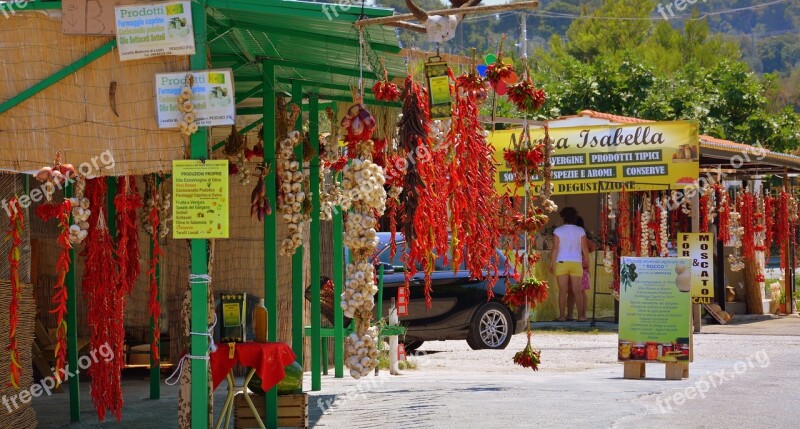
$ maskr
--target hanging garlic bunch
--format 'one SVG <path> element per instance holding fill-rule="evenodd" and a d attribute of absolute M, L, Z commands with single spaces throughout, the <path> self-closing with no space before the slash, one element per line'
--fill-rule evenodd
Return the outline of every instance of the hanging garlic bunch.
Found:
<path fill-rule="evenodd" d="M 451 119 L 445 120 L 436 120 L 432 122 L 430 128 L 429 132 L 429 136 L 432 142 L 432 149 L 436 150 L 442 147 L 449 132 L 451 127 Z"/>
<path fill-rule="evenodd" d="M 387 194 L 387 198 L 398 200 L 401 193 L 402 193 L 403 187 L 397 186 L 391 186 Z"/>
<path fill-rule="evenodd" d="M 707 197 L 706 200 L 706 212 L 708 217 L 707 221 L 709 226 L 713 222 L 717 215 L 716 211 L 716 207 L 714 203 L 714 196 L 715 192 L 713 187 L 707 183 L 702 187 L 703 196 Z"/>
<path fill-rule="evenodd" d="M 614 270 L 614 257 L 615 259 L 614 251 L 608 246 L 604 252 L 604 256 L 603 263 L 605 271 L 609 274 L 613 274 Z"/>
<path fill-rule="evenodd" d="M 547 130 L 545 126 L 545 130 L 543 165 L 541 169 L 543 181 L 540 194 L 543 200 L 542 205 L 543 208 L 546 212 L 553 213 L 557 211 L 559 207 L 549 198 L 552 196 L 553 186 L 551 182 L 552 178 L 552 164 L 551 159 L 556 147 L 555 146 L 555 141 L 549 137 Z"/>
<path fill-rule="evenodd" d="M 171 195 L 167 191 L 163 182 L 156 186 L 155 179 L 151 176 L 147 175 L 144 179 L 146 188 L 143 201 L 143 207 L 139 212 L 139 220 L 142 227 L 148 234 L 152 234 L 152 227 L 150 223 L 149 216 L 152 211 L 153 207 L 157 207 L 159 220 L 157 231 L 160 238 L 166 237 L 169 231 L 168 222 L 172 220 L 171 202 L 170 199 Z"/>
<path fill-rule="evenodd" d="M 350 375 L 356 379 L 366 376 L 373 371 L 378 364 L 378 350 L 377 345 L 379 340 L 377 327 L 370 327 L 366 332 L 361 335 L 355 332 L 346 337 L 345 342 L 345 348 L 348 357 L 345 362 L 346 367 L 350 370 Z"/>
<path fill-rule="evenodd" d="M 279 251 L 280 255 L 292 255 L 296 249 L 302 245 L 302 236 L 304 229 L 306 217 L 303 212 L 304 202 L 307 196 L 304 190 L 304 174 L 301 163 L 296 160 L 294 149 L 300 142 L 300 133 L 296 131 L 290 131 L 285 139 L 280 142 L 279 149 L 278 173 L 281 179 L 281 192 L 282 198 L 278 198 L 278 208 L 287 224 L 289 235 L 281 243 Z"/>
<path fill-rule="evenodd" d="M 375 209 L 380 213 L 385 212 L 386 193 L 383 187 L 385 181 L 384 172 L 381 167 L 369 160 L 355 159 L 344 168 L 342 186 L 349 199 L 343 209 L 347 210 L 356 201 L 370 209 Z"/>
<path fill-rule="evenodd" d="M 376 230 L 377 222 L 373 215 L 356 212 L 348 213 L 344 237 L 344 244 L 352 251 L 364 249 L 375 249 L 380 243 Z"/>
<path fill-rule="evenodd" d="M 681 203 L 681 212 L 685 215 L 689 216 L 692 212 L 692 208 L 691 203 L 688 198 L 684 195 L 684 197 Z"/>
<path fill-rule="evenodd" d="M 666 257 L 669 255 L 668 244 L 669 237 L 668 228 L 668 219 L 669 213 L 667 205 L 668 201 L 666 196 L 662 196 L 660 202 L 658 209 L 660 210 L 659 243 L 660 243 L 659 254 L 662 257 Z"/>
<path fill-rule="evenodd" d="M 640 243 L 639 256 L 644 257 L 649 256 L 650 244 L 650 236 L 652 232 L 649 227 L 649 225 L 651 214 L 651 200 L 649 195 L 645 194 L 642 204 L 642 208 L 640 218 L 640 232 L 641 230 Z"/>
<path fill-rule="evenodd" d="M 347 279 L 345 283 L 345 287 L 341 297 L 340 305 L 345 316 L 352 318 L 358 314 L 359 310 L 365 312 L 371 312 L 374 306 L 374 296 L 378 291 L 375 281 L 374 267 L 368 262 L 349 263 L 346 268 Z"/>
<path fill-rule="evenodd" d="M 251 179 L 252 171 L 246 167 L 246 159 L 243 151 L 240 151 L 237 157 L 236 165 L 238 170 L 237 175 L 240 184 L 244 185 L 248 185 Z"/>
<path fill-rule="evenodd" d="M 75 197 L 69 199 L 72 207 L 72 217 L 73 223 L 69 229 L 69 241 L 74 244 L 80 244 L 88 235 L 89 224 L 88 220 L 91 214 L 90 205 L 90 200 L 83 197 L 86 183 L 84 176 L 78 176 L 75 186 Z"/>
<path fill-rule="evenodd" d="M 735 272 L 744 269 L 744 262 L 741 254 L 742 238 L 744 231 L 744 227 L 740 226 L 739 221 L 742 215 L 736 210 L 735 205 L 731 209 L 729 220 L 729 230 L 731 238 L 733 242 L 734 252 L 728 256 L 728 258 L 730 265 L 730 269 Z"/>
<path fill-rule="evenodd" d="M 611 220 L 616 218 L 616 216 L 615 212 L 613 208 L 613 202 L 611 193 L 609 193 L 606 199 L 608 218 L 609 219 Z"/>
<path fill-rule="evenodd" d="M 789 201 L 788 202 L 789 220 L 792 222 L 796 222 L 800 217 L 800 213 L 798 213 L 798 202 L 796 198 L 793 193 L 790 193 Z"/>
<path fill-rule="evenodd" d="M 196 114 L 194 109 L 194 105 L 192 100 L 194 95 L 192 89 L 194 82 L 194 78 L 192 74 L 187 74 L 186 79 L 186 83 L 181 90 L 180 94 L 177 98 L 178 110 L 183 113 L 183 118 L 179 124 L 179 128 L 182 134 L 186 136 L 190 136 L 198 131 L 199 127 L 196 121 Z"/>

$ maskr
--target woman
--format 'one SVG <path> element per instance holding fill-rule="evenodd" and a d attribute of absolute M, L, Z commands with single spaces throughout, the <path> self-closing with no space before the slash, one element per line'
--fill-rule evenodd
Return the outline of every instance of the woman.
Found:
<path fill-rule="evenodd" d="M 587 290 L 592 289 L 589 281 L 589 276 L 588 261 L 582 261 L 584 266 L 582 282 L 581 283 L 581 290 L 584 302 L 584 308 L 588 307 Z M 571 286 L 568 290 L 567 311 L 566 321 L 570 321 L 573 320 L 573 309 L 575 306 L 575 298 Z M 588 253 L 596 252 L 596 246 L 594 242 L 588 239 L 587 240 Z M 582 228 L 586 231 L 584 221 L 582 217 L 578 216 L 576 220 L 575 225 Z M 580 316 L 585 319 L 585 311 L 583 315 Z"/>
<path fill-rule="evenodd" d="M 578 309 L 579 321 L 585 321 L 585 304 L 581 290 L 581 283 L 584 268 L 588 268 L 588 245 L 585 232 L 582 228 L 575 225 L 577 218 L 577 211 L 572 207 L 565 207 L 560 213 L 563 224 L 555 229 L 550 261 L 550 272 L 555 274 L 559 289 L 559 321 L 565 321 L 567 302 L 568 290 L 572 289 Z"/>

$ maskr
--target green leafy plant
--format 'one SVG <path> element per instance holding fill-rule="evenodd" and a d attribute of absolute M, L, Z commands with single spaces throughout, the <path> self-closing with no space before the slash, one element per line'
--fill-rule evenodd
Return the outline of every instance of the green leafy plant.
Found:
<path fill-rule="evenodd" d="M 633 262 L 629 264 L 623 264 L 621 269 L 620 278 L 621 283 L 625 288 L 625 292 L 629 286 L 631 286 L 638 276 L 636 272 L 636 266 Z"/>

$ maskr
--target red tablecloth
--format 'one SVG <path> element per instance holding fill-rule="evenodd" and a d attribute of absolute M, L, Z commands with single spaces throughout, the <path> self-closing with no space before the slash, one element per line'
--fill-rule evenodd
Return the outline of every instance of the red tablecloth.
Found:
<path fill-rule="evenodd" d="M 212 372 L 213 387 L 215 390 L 237 363 L 255 369 L 257 375 L 262 379 L 262 387 L 266 391 L 279 383 L 286 376 L 284 368 L 296 360 L 295 354 L 287 344 L 278 342 L 268 343 L 247 342 L 245 343 L 235 343 L 233 359 L 229 358 L 230 347 L 227 343 L 217 343 L 217 350 L 210 355 L 210 364 Z"/>

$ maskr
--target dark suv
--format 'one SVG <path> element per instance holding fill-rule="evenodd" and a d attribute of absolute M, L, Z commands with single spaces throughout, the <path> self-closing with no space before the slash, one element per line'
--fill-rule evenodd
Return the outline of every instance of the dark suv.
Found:
<path fill-rule="evenodd" d="M 501 275 L 494 287 L 494 297 L 487 302 L 487 280 L 471 279 L 463 263 L 455 273 L 451 266 L 443 264 L 443 258 L 436 260 L 436 269 L 432 276 L 432 308 L 426 308 L 424 293 L 424 273 L 418 272 L 410 282 L 409 315 L 400 317 L 400 324 L 408 329 L 404 340 L 407 350 L 417 349 L 424 341 L 445 340 L 466 340 L 472 349 L 505 349 L 512 335 L 524 331 L 528 314 L 524 308 L 513 311 L 501 301 L 508 281 L 513 281 Z M 390 259 L 390 233 L 378 233 L 380 240 L 377 253 L 377 263 L 384 266 L 383 316 L 387 315 L 393 298 L 397 296 L 398 289 L 405 285 L 405 268 L 400 256 L 405 253 L 405 242 L 401 233 L 396 235 L 397 249 L 395 257 Z M 500 268 L 505 262 L 505 257 L 498 250 L 497 255 Z"/>

